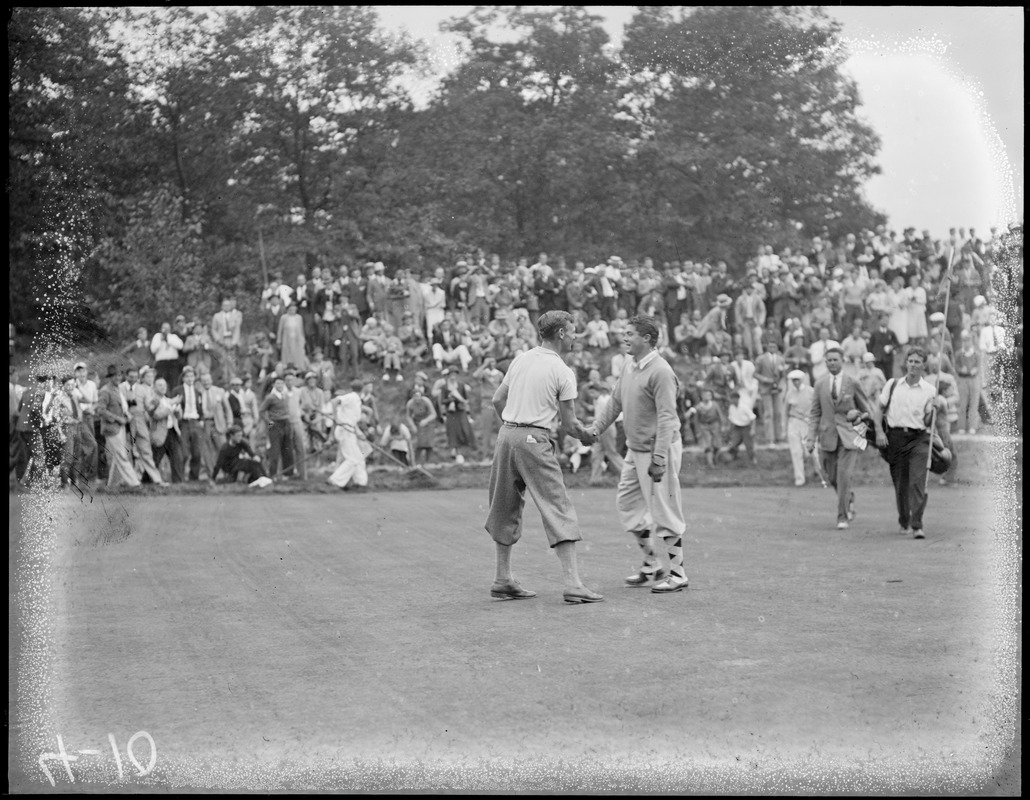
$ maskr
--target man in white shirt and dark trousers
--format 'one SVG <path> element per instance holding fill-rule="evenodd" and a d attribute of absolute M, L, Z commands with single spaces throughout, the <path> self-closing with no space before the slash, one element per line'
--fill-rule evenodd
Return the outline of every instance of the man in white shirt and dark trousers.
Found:
<path fill-rule="evenodd" d="M 550 436 L 551 427 L 559 415 L 564 432 L 590 446 L 597 439 L 576 419 L 575 402 L 577 394 L 575 373 L 562 361 L 562 354 L 569 351 L 576 334 L 573 315 L 563 311 L 547 311 L 540 316 L 537 326 L 542 344 L 516 356 L 491 401 L 503 424 L 497 436 L 489 486 L 490 509 L 485 526 L 496 545 L 496 573 L 490 596 L 501 600 L 535 598 L 536 592 L 524 589 L 511 573 L 511 547 L 521 538 L 522 516 L 527 488 L 541 514 L 545 534 L 562 565 L 564 584 L 563 597 L 566 603 L 575 604 L 600 602 L 604 597 L 584 586 L 578 572 L 575 544 L 581 539 L 577 516 L 565 486 L 554 440 Z"/>
<path fill-rule="evenodd" d="M 887 382 L 880 394 L 879 405 L 883 412 L 875 414 L 877 445 L 882 448 L 886 447 L 891 477 L 894 485 L 901 534 L 911 533 L 917 539 L 925 538 L 923 518 L 927 500 L 926 487 L 926 475 L 931 437 L 928 427 L 936 391 L 933 385 L 922 378 L 926 364 L 926 353 L 921 347 L 911 347 L 906 357 L 906 375 L 901 379 L 893 379 Z M 887 432 L 883 431 L 880 418 L 885 415 Z"/>
<path fill-rule="evenodd" d="M 636 316 L 630 322 L 623 341 L 630 355 L 612 392 L 611 398 L 589 430 L 597 436 L 612 424 L 621 411 L 625 414 L 624 425 L 628 447 L 620 476 L 616 504 L 623 527 L 635 537 L 644 554 L 643 567 L 624 581 L 629 585 L 638 586 L 652 582 L 652 593 L 672 593 L 687 588 L 688 582 L 683 566 L 682 543 L 685 527 L 678 475 L 681 466 L 682 444 L 676 404 L 678 381 L 673 369 L 657 351 L 659 328 L 654 317 Z M 659 560 L 652 544 L 652 530 L 665 541 L 669 559 L 669 571 L 658 569 Z"/>

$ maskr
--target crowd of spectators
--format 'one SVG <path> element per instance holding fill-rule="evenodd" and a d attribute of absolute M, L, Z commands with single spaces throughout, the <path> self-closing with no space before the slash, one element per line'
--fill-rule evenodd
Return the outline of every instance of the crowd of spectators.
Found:
<path fill-rule="evenodd" d="M 652 315 L 661 325 L 660 350 L 679 373 L 684 442 L 705 448 L 710 465 L 720 452 L 735 458 L 741 444 L 753 461 L 755 441 L 786 442 L 792 412 L 790 374 L 801 373 L 809 386 L 825 372 L 824 354 L 834 344 L 843 350 L 846 368 L 873 397 L 889 377 L 900 375 L 907 346 L 923 345 L 947 395 L 953 431 L 974 434 L 990 417 L 995 378 L 1005 370 L 1021 370 L 1021 264 L 1017 275 L 996 269 L 997 230 L 984 240 L 973 230 L 953 229 L 941 240 L 908 228 L 899 236 L 882 226 L 833 241 L 818 235 L 800 250 L 762 245 L 740 269 L 721 262 L 609 258 L 597 265 L 540 255 L 506 263 L 497 255 L 478 254 L 422 274 L 377 263 L 314 269 L 288 282 L 277 274 L 263 290 L 258 318 L 245 320 L 229 296 L 210 320 L 183 315 L 162 322 L 153 337 L 142 327 L 101 381 L 81 362 L 66 376 L 44 376 L 26 393 L 11 370 L 12 469 L 27 465 L 30 445 L 17 434 L 47 428 L 55 441 L 45 462 L 66 482 L 108 476 L 108 481 L 160 483 L 246 477 L 249 483 L 303 477 L 318 453 L 332 454 L 338 400 L 354 380 L 362 381 L 360 431 L 369 451 L 412 465 L 434 457 L 439 432 L 446 434 L 446 456 L 460 462 L 471 454 L 489 458 L 497 424 L 490 400 L 513 357 L 537 344 L 536 320 L 545 310 L 567 310 L 576 318 L 578 337 L 566 361 L 578 372 L 581 414 L 592 416 L 626 357 L 619 345 L 631 316 Z M 562 441 L 566 464 L 576 470 L 591 451 L 594 476 L 615 459 L 598 449 Z M 998 291 L 1019 291 L 1019 321 L 1005 329 L 995 306 Z M 390 408 L 380 408 L 375 393 L 394 383 Z M 119 453 L 132 452 L 128 470 Z"/>

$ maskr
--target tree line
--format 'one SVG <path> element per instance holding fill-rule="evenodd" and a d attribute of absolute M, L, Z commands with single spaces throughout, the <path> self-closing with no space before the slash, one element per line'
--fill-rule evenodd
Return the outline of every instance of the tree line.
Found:
<path fill-rule="evenodd" d="M 719 258 L 739 267 L 759 243 L 788 245 L 818 233 L 834 236 L 882 221 L 862 196 L 864 182 L 877 171 L 878 137 L 860 118 L 856 85 L 841 72 L 840 27 L 817 8 L 639 7 L 617 48 L 585 7 L 481 6 L 442 25 L 461 43 L 461 59 L 426 97 L 413 90 L 433 66 L 424 43 L 385 31 L 372 6 L 231 8 L 18 8 L 9 13 L 9 250 L 12 321 L 41 323 L 58 342 L 92 330 L 118 335 L 182 309 L 213 312 L 220 293 L 235 293 L 246 311 L 270 274 L 294 275 L 315 266 L 381 260 L 391 268 L 428 269 L 478 249 L 510 258 L 545 250 L 592 262 L 614 252 L 671 260 Z"/>

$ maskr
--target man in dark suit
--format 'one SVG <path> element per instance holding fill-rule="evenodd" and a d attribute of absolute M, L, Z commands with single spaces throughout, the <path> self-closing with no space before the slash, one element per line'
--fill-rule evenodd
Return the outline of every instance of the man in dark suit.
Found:
<path fill-rule="evenodd" d="M 204 411 L 201 387 L 197 386 L 195 373 L 192 368 L 187 367 L 182 374 L 182 383 L 174 389 L 172 397 L 177 398 L 182 414 L 180 422 L 181 442 L 183 454 L 189 465 L 189 480 L 194 481 L 199 479 L 201 463 L 201 446 L 204 436 Z"/>
<path fill-rule="evenodd" d="M 834 343 L 825 352 L 825 362 L 828 372 L 816 382 L 806 442 L 807 451 L 811 452 L 817 442 L 820 448 L 823 470 L 827 480 L 836 489 L 838 501 L 837 530 L 847 529 L 854 516 L 854 493 L 851 487 L 852 473 L 859 454 L 866 445 L 866 438 L 855 431 L 847 418 L 848 412 L 856 409 L 864 413 L 872 413 L 871 405 L 856 379 L 843 373 L 843 353 L 838 344 Z"/>
<path fill-rule="evenodd" d="M 890 380 L 894 375 L 894 369 L 895 353 L 900 347 L 896 334 L 887 327 L 888 318 L 886 314 L 881 314 L 878 320 L 877 328 L 871 332 L 868 344 L 868 351 L 873 354 L 876 367 L 882 371 L 886 379 Z"/>

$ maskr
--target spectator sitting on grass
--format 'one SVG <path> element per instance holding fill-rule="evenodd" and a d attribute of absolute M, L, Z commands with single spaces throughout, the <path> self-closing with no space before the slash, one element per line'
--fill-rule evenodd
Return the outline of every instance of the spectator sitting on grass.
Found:
<path fill-rule="evenodd" d="M 458 362 L 463 372 L 467 371 L 472 361 L 472 356 L 450 319 L 445 318 L 433 334 L 432 354 L 438 370 L 442 370 L 444 363 L 449 365 Z"/>
<path fill-rule="evenodd" d="M 414 322 L 414 314 L 410 311 L 404 311 L 402 317 L 401 325 L 397 329 L 396 334 L 402 343 L 405 360 L 411 363 L 419 362 L 425 358 L 428 348 L 422 328 Z"/>
<path fill-rule="evenodd" d="M 379 443 L 380 447 L 384 448 L 397 460 L 406 466 L 411 466 L 413 462 L 412 455 L 412 433 L 405 421 L 404 415 L 398 415 L 392 422 L 384 427 Z"/>
<path fill-rule="evenodd" d="M 268 477 L 260 461 L 251 448 L 244 440 L 243 432 L 240 427 L 234 425 L 229 428 L 227 441 L 220 449 L 211 477 L 212 485 L 216 482 L 220 474 L 224 474 L 230 481 L 236 481 L 241 474 L 245 475 L 249 486 L 256 488 L 263 488 L 273 483 Z"/>
<path fill-rule="evenodd" d="M 366 320 L 359 334 L 363 356 L 371 362 L 377 362 L 381 360 L 385 347 L 385 337 L 381 325 L 374 315 Z"/>

